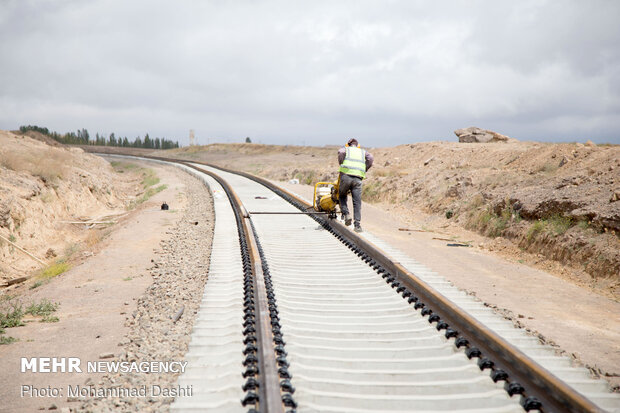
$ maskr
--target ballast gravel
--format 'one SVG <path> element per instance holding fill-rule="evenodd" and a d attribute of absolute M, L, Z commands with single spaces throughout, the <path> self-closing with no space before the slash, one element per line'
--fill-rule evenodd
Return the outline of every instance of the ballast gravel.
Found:
<path fill-rule="evenodd" d="M 187 207 L 177 225 L 168 231 L 169 237 L 163 241 L 150 270 L 153 282 L 139 299 L 136 311 L 126 317 L 126 325 L 131 331 L 119 344 L 119 355 L 114 361 L 130 362 L 129 366 L 145 362 L 182 362 L 187 351 L 192 327 L 199 308 L 208 274 L 209 262 L 213 237 L 214 219 L 213 201 L 208 187 L 194 177 L 186 175 L 184 181 L 188 198 Z M 98 389 L 124 389 L 125 393 L 119 392 L 120 397 L 92 397 L 84 399 L 79 411 L 98 412 L 167 412 L 174 397 L 165 395 L 169 390 L 178 391 L 177 380 L 180 373 L 151 372 L 147 373 L 130 371 L 123 373 L 108 373 L 97 383 L 84 383 L 83 388 L 91 386 L 95 393 Z M 141 391 L 137 396 L 122 397 L 130 391 Z M 175 363 L 175 370 L 180 365 Z M 181 311 L 181 316 L 175 321 Z"/>

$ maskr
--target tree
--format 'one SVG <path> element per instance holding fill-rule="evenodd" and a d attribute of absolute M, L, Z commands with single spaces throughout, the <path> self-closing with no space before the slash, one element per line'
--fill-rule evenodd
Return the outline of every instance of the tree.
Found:
<path fill-rule="evenodd" d="M 245 140 L 246 143 L 252 143 L 251 139 L 249 138 L 251 137 L 246 137 Z"/>

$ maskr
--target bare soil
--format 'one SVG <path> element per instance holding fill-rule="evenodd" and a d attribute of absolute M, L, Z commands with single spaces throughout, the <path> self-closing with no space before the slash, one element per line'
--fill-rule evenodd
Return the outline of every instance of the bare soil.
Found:
<path fill-rule="evenodd" d="M 364 184 L 363 199 L 394 212 L 404 219 L 416 219 L 420 211 L 441 218 L 449 217 L 461 227 L 478 232 L 496 241 L 487 240 L 484 245 L 512 256 L 518 256 L 521 251 L 538 255 L 538 264 L 567 280 L 590 287 L 607 296 L 620 300 L 620 145 L 556 144 L 511 141 L 507 143 L 473 143 L 441 142 L 419 143 L 388 148 L 369 148 L 376 160 Z M 208 162 L 225 167 L 249 172 L 280 181 L 299 179 L 301 183 L 312 184 L 318 181 L 334 181 L 337 177 L 337 147 L 307 147 L 246 144 L 215 144 L 206 146 L 195 146 L 166 151 L 169 156 Z"/>
<path fill-rule="evenodd" d="M 40 374 L 20 372 L 20 357 L 79 357 L 83 363 L 100 360 L 100 356 L 110 353 L 116 358 L 123 352 L 123 343 L 131 328 L 127 321 L 137 311 L 139 299 L 153 282 L 149 269 L 157 257 L 155 250 L 161 241 L 168 238 L 170 229 L 180 220 L 187 205 L 187 196 L 183 178 L 184 173 L 172 167 L 155 166 L 149 164 L 143 166 L 153 169 L 162 182 L 167 188 L 149 199 L 115 225 L 108 236 L 90 249 L 91 255 L 66 272 L 35 289 L 29 289 L 28 283 L 11 289 L 10 294 L 25 304 L 46 299 L 60 304 L 54 315 L 60 320 L 54 323 L 27 322 L 25 326 L 6 329 L 6 335 L 18 338 L 18 342 L 0 346 L 0 401 L 0 411 L 13 412 L 28 412 L 44 409 L 69 407 L 76 410 L 80 405 L 80 400 L 67 398 L 67 386 L 95 384 L 102 378 L 102 374 L 86 373 L 58 373 Z M 20 397 L 21 385 L 29 384 L 39 388 L 55 387 L 63 389 L 63 397 Z M 159 207 L 164 200 L 170 205 L 170 210 L 162 211 Z M 87 160 L 105 163 L 102 159 L 88 155 Z M 170 313 L 174 312 L 177 308 L 169 308 Z"/>
<path fill-rule="evenodd" d="M 61 146 L 51 146 L 27 136 L 20 136 L 0 130 L 0 235 L 7 240 L 0 240 L 0 286 L 11 280 L 32 276 L 48 265 L 52 265 L 60 260 L 75 259 L 79 249 L 87 249 L 98 241 L 100 231 L 125 214 L 130 203 L 144 192 L 140 174 L 116 173 L 109 163 L 98 157 L 85 153 L 81 149 Z M 47 265 L 42 264 L 21 251 L 18 247 L 25 249 Z M 75 224 L 77 222 L 90 220 L 104 224 Z"/>

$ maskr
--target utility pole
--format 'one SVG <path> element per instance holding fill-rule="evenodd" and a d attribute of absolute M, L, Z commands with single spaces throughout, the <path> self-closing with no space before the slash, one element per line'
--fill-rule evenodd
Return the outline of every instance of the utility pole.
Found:
<path fill-rule="evenodd" d="M 189 138 L 190 146 L 194 146 L 195 143 L 194 142 L 195 138 L 194 131 L 193 129 L 190 129 L 189 134 Z"/>

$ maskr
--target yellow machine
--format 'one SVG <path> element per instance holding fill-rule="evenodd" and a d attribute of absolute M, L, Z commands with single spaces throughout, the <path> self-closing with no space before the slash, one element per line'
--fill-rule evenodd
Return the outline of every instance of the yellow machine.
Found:
<path fill-rule="evenodd" d="M 316 183 L 314 188 L 313 207 L 315 211 L 327 213 L 329 218 L 336 218 L 337 210 L 336 210 L 339 205 L 339 190 L 340 176 L 336 182 L 320 182 Z"/>

